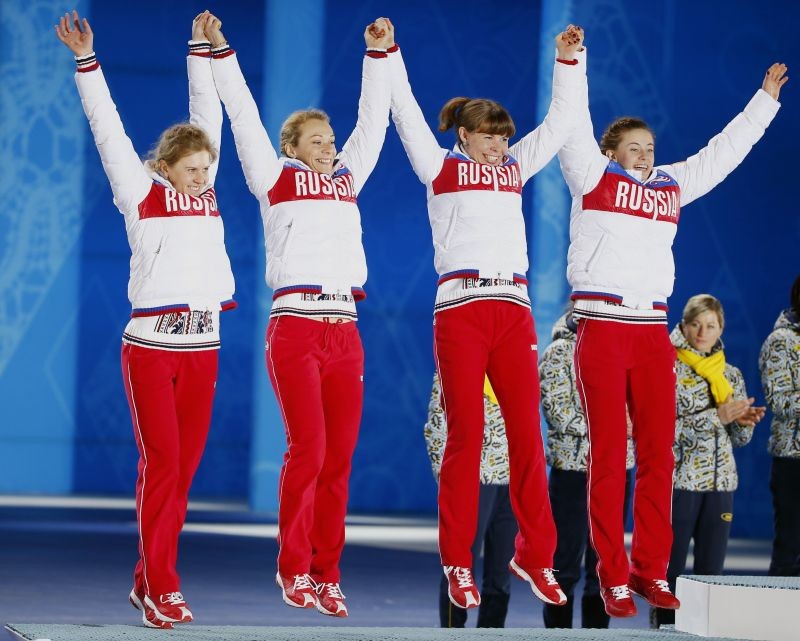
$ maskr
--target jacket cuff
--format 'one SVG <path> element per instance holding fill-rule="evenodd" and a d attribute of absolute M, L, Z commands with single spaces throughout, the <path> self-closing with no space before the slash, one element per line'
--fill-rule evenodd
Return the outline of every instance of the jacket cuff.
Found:
<path fill-rule="evenodd" d="M 96 55 L 94 51 L 84 56 L 75 56 L 75 60 L 77 65 L 77 72 L 83 73 L 93 71 L 99 68 Z"/>
<path fill-rule="evenodd" d="M 226 41 L 220 45 L 216 47 L 211 47 L 211 56 L 215 59 L 220 59 L 225 58 L 234 54 L 234 51 Z"/>
<path fill-rule="evenodd" d="M 387 58 L 387 50 L 379 48 L 366 48 L 365 56 L 372 58 Z"/>
<path fill-rule="evenodd" d="M 188 40 L 189 55 L 191 55 L 208 58 L 211 58 L 211 45 L 209 41 L 205 40 Z"/>

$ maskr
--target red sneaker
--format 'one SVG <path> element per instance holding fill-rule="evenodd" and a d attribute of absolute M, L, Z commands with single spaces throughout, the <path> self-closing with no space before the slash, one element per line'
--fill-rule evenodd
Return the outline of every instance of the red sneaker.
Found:
<path fill-rule="evenodd" d="M 344 602 L 345 598 L 338 583 L 329 583 L 321 582 L 316 584 L 317 601 L 316 606 L 317 610 L 323 614 L 338 617 L 348 617 L 348 611 Z"/>
<path fill-rule="evenodd" d="M 680 602 L 671 591 L 666 580 L 646 579 L 632 573 L 629 576 L 628 585 L 631 591 L 644 598 L 651 606 L 659 608 L 674 610 L 679 609 Z"/>
<path fill-rule="evenodd" d="M 315 591 L 316 585 L 308 574 L 301 574 L 295 575 L 290 578 L 283 578 L 278 571 L 276 575 L 276 582 L 282 591 L 282 596 L 285 603 L 293 607 L 302 608 L 310 608 L 317 606 L 317 600 Z"/>
<path fill-rule="evenodd" d="M 142 603 L 143 608 L 142 611 L 142 620 L 145 627 L 163 629 L 173 629 L 174 623 L 170 621 L 165 621 L 158 617 L 157 611 L 147 605 L 147 604 L 144 600 Z"/>
<path fill-rule="evenodd" d="M 606 613 L 611 616 L 620 618 L 633 617 L 637 615 L 637 609 L 628 586 L 629 585 L 621 585 L 608 588 L 601 588 L 600 593 L 604 603 Z"/>
<path fill-rule="evenodd" d="M 153 609 L 146 606 L 144 602 L 145 594 L 142 592 L 138 592 L 134 586 L 129 595 L 129 600 L 133 607 L 142 612 L 142 616 L 143 624 L 147 627 L 165 629 L 173 629 L 173 623 L 168 621 L 163 621 L 157 618 Z"/>
<path fill-rule="evenodd" d="M 136 587 L 133 587 L 129 595 L 129 601 L 133 607 L 140 611 L 144 611 L 144 606 L 143 602 L 144 598 L 144 592 L 137 592 Z"/>
<path fill-rule="evenodd" d="M 456 606 L 462 609 L 467 609 L 476 607 L 481 603 L 481 598 L 473 579 L 472 573 L 470 568 L 454 566 L 444 566 L 443 569 L 448 581 L 448 594 L 451 602 Z"/>
<path fill-rule="evenodd" d="M 568 601 L 555 578 L 553 569 L 547 568 L 538 568 L 527 571 L 523 570 L 515 556 L 509 563 L 509 568 L 512 574 L 525 581 L 530 585 L 533 592 L 539 599 L 546 603 L 554 605 L 563 605 Z"/>
<path fill-rule="evenodd" d="M 193 615 L 180 592 L 171 592 L 160 595 L 156 600 L 152 599 L 149 595 L 145 595 L 142 601 L 144 606 L 143 615 L 143 619 L 148 627 L 165 627 L 160 625 L 148 625 L 148 622 L 153 623 L 161 622 L 164 623 L 187 623 L 193 621 Z"/>

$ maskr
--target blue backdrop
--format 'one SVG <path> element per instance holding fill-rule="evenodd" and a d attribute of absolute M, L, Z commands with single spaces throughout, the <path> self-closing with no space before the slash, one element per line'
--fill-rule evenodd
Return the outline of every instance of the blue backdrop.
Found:
<path fill-rule="evenodd" d="M 723 2 L 585 0 L 488 3 L 484 1 L 264 0 L 220 3 L 217 8 L 273 138 L 288 111 L 314 105 L 326 108 L 342 141 L 355 124 L 365 24 L 382 14 L 393 18 L 416 95 L 432 126 L 442 104 L 453 95 L 491 96 L 509 107 L 521 134 L 533 128 L 548 108 L 553 35 L 569 21 L 585 26 L 590 56 L 590 98 L 596 133 L 618 114 L 645 116 L 657 133 L 657 160 L 670 163 L 696 152 L 746 104 L 772 61 L 798 65 L 795 32 L 783 26 L 798 23 L 800 7 L 787 1 Z M 6 52 L 0 60 L 1 190 L 5 203 L 0 220 L 0 492 L 132 494 L 136 457 L 119 370 L 120 335 L 129 311 L 126 293 L 129 253 L 122 220 L 115 208 L 74 87 L 72 57 L 52 33 L 58 15 L 68 7 L 52 0 L 5 0 L 0 6 L 0 27 Z M 433 364 L 431 318 L 435 279 L 424 189 L 414 176 L 394 131 L 390 129 L 379 164 L 360 197 L 370 281 L 359 321 L 366 351 L 365 408 L 351 484 L 351 511 L 435 512 L 435 490 L 422 437 Z M 763 403 L 757 368 L 757 351 L 788 296 L 788 288 L 799 271 L 800 218 L 789 204 L 794 141 L 800 139 L 795 80 L 782 92 L 785 105 L 761 143 L 723 186 L 684 210 L 675 248 L 677 279 L 670 318 L 675 323 L 687 297 L 705 290 L 725 303 L 727 356 L 743 370 L 751 392 Z M 226 124 L 217 189 L 237 285 L 238 310 L 224 315 L 220 372 L 211 437 L 193 489 L 194 496 L 244 497 L 257 509 L 273 510 L 284 435 L 263 367 L 263 337 L 270 295 L 263 283 L 263 238 L 257 203 L 247 190 Z M 134 12 L 108 3 L 83 1 L 77 5 L 94 26 L 96 49 L 124 123 L 139 153 L 145 154 L 163 128 L 188 116 L 184 55 L 192 17 L 208 3 L 140 1 Z M 555 162 L 525 189 L 524 198 L 532 260 L 531 295 L 543 345 L 566 297 L 565 265 L 569 200 Z M 740 472 L 735 535 L 769 536 L 772 518 L 768 488 L 767 423 L 760 425 L 751 445 L 737 453 Z M 131 23 L 147 15 L 147 42 Z M 439 136 L 443 146 L 450 146 L 452 133 Z"/>

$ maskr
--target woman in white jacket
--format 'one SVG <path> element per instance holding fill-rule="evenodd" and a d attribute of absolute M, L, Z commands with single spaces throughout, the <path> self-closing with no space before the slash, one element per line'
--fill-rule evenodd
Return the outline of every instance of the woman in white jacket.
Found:
<path fill-rule="evenodd" d="M 672 247 L 681 208 L 716 187 L 744 158 L 777 113 L 779 90 L 785 82 L 786 65 L 775 64 L 767 71 L 761 88 L 738 116 L 699 153 L 678 164 L 654 166 L 654 136 L 644 120 L 621 117 L 608 128 L 598 145 L 593 136 L 587 94 L 583 100 L 581 124 L 559 154 L 562 170 L 573 197 L 567 275 L 573 290 L 574 316 L 579 322 L 575 356 L 578 385 L 587 421 L 590 448 L 588 472 L 591 541 L 597 553 L 601 592 L 608 614 L 623 617 L 637 614 L 631 591 L 643 596 L 654 607 L 676 609 L 680 605 L 665 582 L 672 540 L 670 513 L 674 461 L 672 451 L 675 426 L 675 353 L 667 332 L 666 301 L 672 291 L 674 276 Z M 626 401 L 631 413 L 637 464 L 633 536 L 630 565 L 624 547 L 622 523 L 626 449 Z"/>
<path fill-rule="evenodd" d="M 439 283 L 434 310 L 435 360 L 441 383 L 448 430 L 439 486 L 439 548 L 451 600 L 459 608 L 478 607 L 481 597 L 473 579 L 471 548 L 476 530 L 479 488 L 479 469 L 484 422 L 482 391 L 486 374 L 494 388 L 505 420 L 509 448 L 511 503 L 520 528 L 510 566 L 513 573 L 529 583 L 535 595 L 548 603 L 559 605 L 567 601 L 551 571 L 557 536 L 547 495 L 547 482 L 538 408 L 537 340 L 527 292 L 528 257 L 521 198 L 522 185 L 550 160 L 569 136 L 585 78 L 584 68 L 573 59 L 582 37 L 572 30 L 558 35 L 551 107 L 543 123 L 509 148 L 509 139 L 516 131 L 507 110 L 493 100 L 454 98 L 445 105 L 440 115 L 440 131 L 455 129 L 456 141 L 452 150 L 441 148 L 427 124 L 411 90 L 400 52 L 390 47 L 389 61 L 392 69 L 392 116 L 415 173 L 426 187 Z"/>
<path fill-rule="evenodd" d="M 261 207 L 267 257 L 266 280 L 274 293 L 266 339 L 266 361 L 270 379 L 283 416 L 287 445 L 279 482 L 279 550 L 276 580 L 286 604 L 297 608 L 315 607 L 324 614 L 345 618 L 348 614 L 340 584 L 339 561 L 344 543 L 344 527 L 351 460 L 357 438 L 363 399 L 363 351 L 356 323 L 355 303 L 365 297 L 363 286 L 367 275 L 357 197 L 377 162 L 387 129 L 390 98 L 386 52 L 377 49 L 378 39 L 367 30 L 364 35 L 368 48 L 363 64 L 362 87 L 356 127 L 337 155 L 333 131 L 325 112 L 309 109 L 291 114 L 282 127 L 279 156 L 273 148 L 235 56 L 218 27 L 206 32 L 216 52 L 212 67 L 217 89 L 230 119 L 238 153 L 248 186 Z"/>
<path fill-rule="evenodd" d="M 178 537 L 185 519 L 190 486 L 203 452 L 209 429 L 218 362 L 220 312 L 233 308 L 234 282 L 224 244 L 224 232 L 213 186 L 217 165 L 223 111 L 214 87 L 210 64 L 210 46 L 203 36 L 204 27 L 214 19 L 206 12 L 194 19 L 188 59 L 190 122 L 173 126 L 164 132 L 150 160 L 142 164 L 124 130 L 93 50 L 93 34 L 87 21 L 74 12 L 63 16 L 56 28 L 57 37 L 75 54 L 77 64 L 76 83 L 118 209 L 123 214 L 132 254 L 128 293 L 133 309 L 122 339 L 122 370 L 139 456 L 136 502 L 140 551 L 129 601 L 140 610 L 146 627 L 171 628 L 176 623 L 192 621 L 192 615 L 181 593 L 176 566 Z"/>

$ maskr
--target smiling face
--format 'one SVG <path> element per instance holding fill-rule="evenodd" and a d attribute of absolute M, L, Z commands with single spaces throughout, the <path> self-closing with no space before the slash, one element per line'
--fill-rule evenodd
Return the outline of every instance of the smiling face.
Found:
<path fill-rule="evenodd" d="M 654 165 L 654 139 L 652 134 L 648 129 L 629 129 L 623 133 L 619 142 L 613 150 L 606 151 L 606 155 L 620 164 L 626 170 L 640 171 L 643 181 L 649 177 Z"/>
<path fill-rule="evenodd" d="M 299 134 L 296 144 L 286 144 L 286 152 L 289 157 L 296 158 L 301 161 L 314 171 L 321 173 L 331 174 L 333 170 L 334 159 L 336 155 L 335 138 L 334 133 L 329 123 L 323 120 L 312 118 L 300 125 Z"/>
<path fill-rule="evenodd" d="M 682 330 L 684 335 L 691 347 L 700 352 L 705 354 L 710 353 L 713 348 L 721 337 L 723 329 L 719 317 L 715 311 L 707 310 L 697 315 L 690 321 L 684 321 L 682 324 Z"/>
<path fill-rule="evenodd" d="M 209 169 L 212 161 L 210 153 L 204 149 L 182 157 L 171 165 L 167 165 L 165 161 L 161 161 L 160 172 L 173 186 L 177 192 L 192 195 L 199 195 L 208 183 Z"/>
<path fill-rule="evenodd" d="M 479 163 L 497 166 L 502 165 L 508 153 L 508 144 L 509 138 L 502 134 L 494 134 L 478 132 L 468 132 L 465 127 L 459 127 L 458 134 L 462 149 L 464 150 L 471 159 Z"/>

